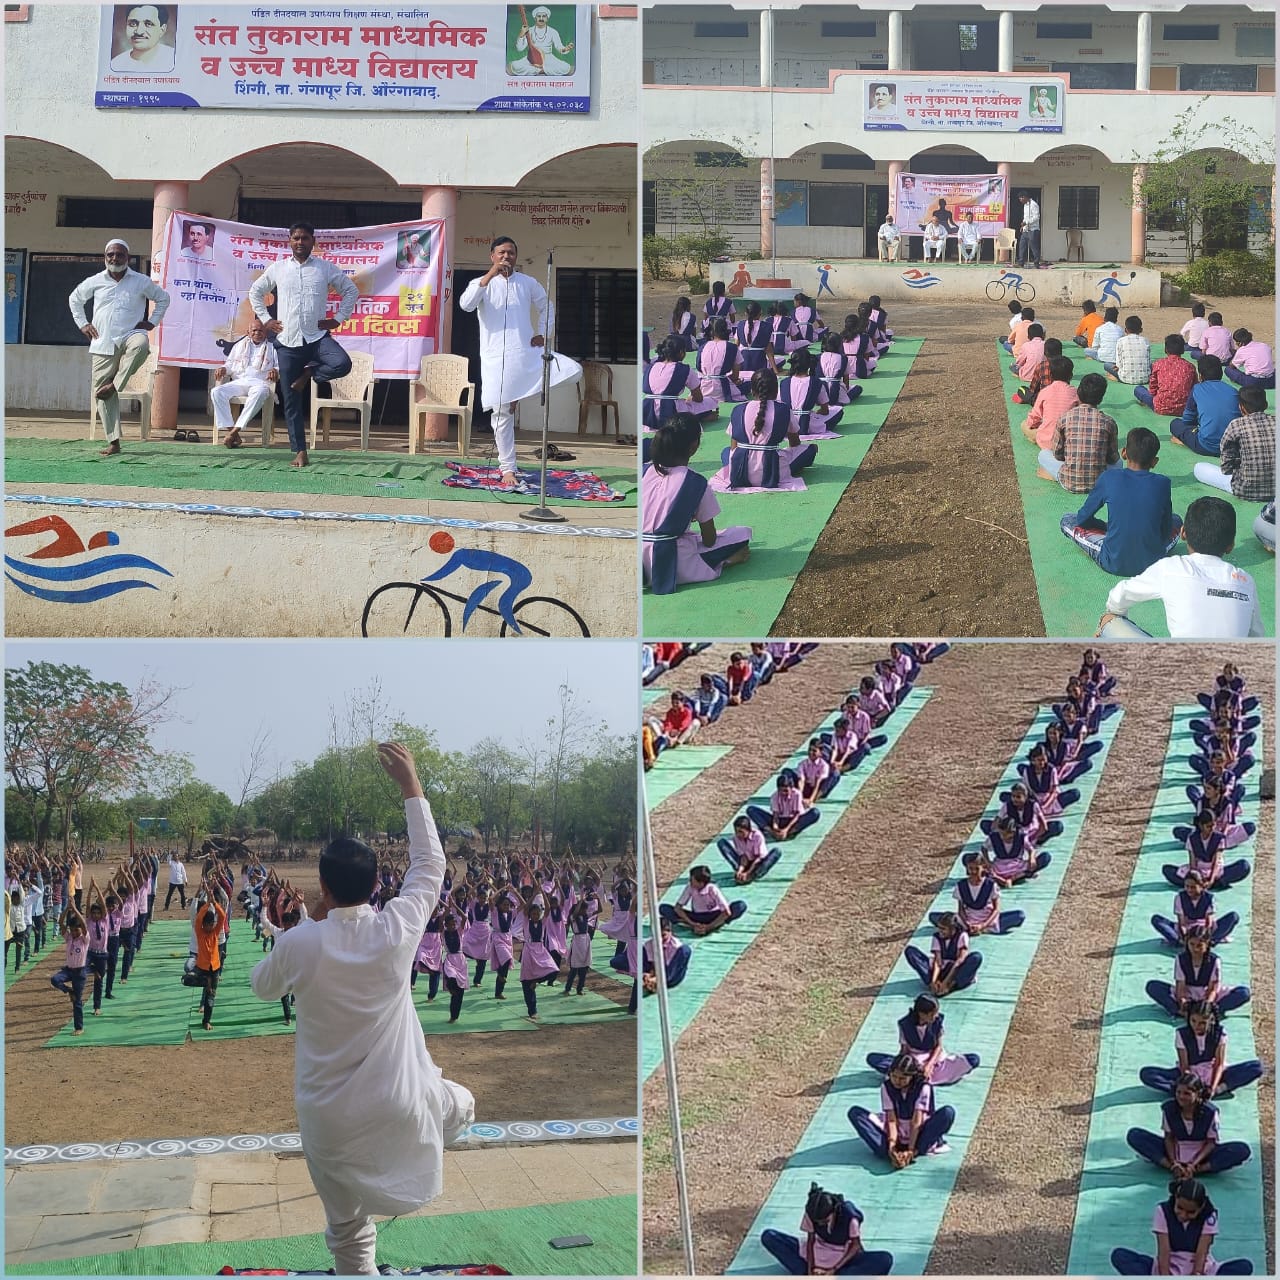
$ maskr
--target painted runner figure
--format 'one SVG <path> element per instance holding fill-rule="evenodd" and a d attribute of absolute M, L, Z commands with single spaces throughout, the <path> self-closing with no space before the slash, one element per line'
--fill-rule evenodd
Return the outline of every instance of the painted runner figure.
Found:
<path fill-rule="evenodd" d="M 313 255 L 315 232 L 311 224 L 297 220 L 288 228 L 292 256 L 272 264 L 250 287 L 249 298 L 253 311 L 269 333 L 275 335 L 279 372 L 290 446 L 294 453 L 292 467 L 308 466 L 307 425 L 310 381 L 327 382 L 344 377 L 351 369 L 351 359 L 331 334 L 352 316 L 359 294 L 355 283 L 333 263 Z M 341 296 L 335 318 L 327 318 L 327 300 L 331 289 Z M 277 318 L 272 317 L 266 306 L 267 294 L 275 294 Z"/>
<path fill-rule="evenodd" d="M 130 248 L 124 240 L 115 237 L 107 242 L 104 252 L 105 270 L 82 281 L 67 299 L 75 324 L 90 341 L 94 395 L 99 401 L 107 447 L 101 454 L 107 457 L 121 452 L 120 409 L 119 392 L 146 360 L 150 351 L 147 333 L 160 323 L 170 303 L 170 295 L 147 277 L 128 267 Z M 85 304 L 93 302 L 93 322 L 89 322 Z M 148 318 L 147 301 L 154 303 Z"/>
<path fill-rule="evenodd" d="M 458 302 L 463 310 L 477 313 L 480 325 L 482 396 L 483 408 L 490 409 L 503 489 L 517 488 L 514 412 L 516 402 L 540 391 L 543 373 L 542 350 L 554 315 L 545 291 L 537 281 L 516 269 L 518 248 L 512 237 L 498 236 L 490 246 L 491 270 L 469 283 Z M 552 354 L 549 381 L 551 386 L 578 381 L 582 367 L 564 355 Z M 537 314 L 537 332 L 533 320 L 534 310 Z"/>

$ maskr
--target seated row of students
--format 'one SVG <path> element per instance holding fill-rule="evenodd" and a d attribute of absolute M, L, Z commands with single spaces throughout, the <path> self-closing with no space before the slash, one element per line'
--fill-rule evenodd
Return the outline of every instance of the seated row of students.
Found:
<path fill-rule="evenodd" d="M 641 651 L 641 678 L 642 686 L 648 686 L 663 674 L 676 667 L 689 658 L 695 656 L 710 646 L 710 642 L 670 642 L 643 643 Z"/>

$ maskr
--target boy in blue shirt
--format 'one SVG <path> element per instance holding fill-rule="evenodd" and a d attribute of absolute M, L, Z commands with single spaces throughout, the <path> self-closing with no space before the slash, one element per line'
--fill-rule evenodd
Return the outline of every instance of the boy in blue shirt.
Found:
<path fill-rule="evenodd" d="M 1237 388 L 1224 380 L 1222 360 L 1212 355 L 1203 355 L 1196 361 L 1199 380 L 1188 397 L 1182 417 L 1170 422 L 1170 433 L 1174 443 L 1184 445 L 1200 455 L 1215 457 L 1219 456 L 1221 439 L 1229 423 L 1240 415 Z"/>
<path fill-rule="evenodd" d="M 1060 529 L 1106 572 L 1124 577 L 1137 575 L 1162 558 L 1173 553 L 1181 530 L 1181 519 L 1172 512 L 1170 478 L 1153 472 L 1158 456 L 1159 438 L 1145 426 L 1131 429 L 1121 452 L 1126 467 L 1103 470 L 1080 511 L 1062 516 Z M 1107 521 L 1096 520 L 1096 513 L 1105 505 L 1109 514 Z"/>

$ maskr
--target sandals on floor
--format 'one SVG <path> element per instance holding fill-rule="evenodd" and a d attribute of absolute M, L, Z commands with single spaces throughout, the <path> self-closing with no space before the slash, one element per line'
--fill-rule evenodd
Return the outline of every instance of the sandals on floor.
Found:
<path fill-rule="evenodd" d="M 549 443 L 547 447 L 547 460 L 555 462 L 567 462 L 576 460 L 576 455 L 572 453 L 559 448 L 553 444 Z M 540 448 L 533 454 L 539 461 L 542 457 L 542 452 Z"/>
<path fill-rule="evenodd" d="M 174 437 L 174 441 L 177 442 L 181 441 L 184 442 L 188 440 L 188 432 L 185 430 L 176 430 Z"/>

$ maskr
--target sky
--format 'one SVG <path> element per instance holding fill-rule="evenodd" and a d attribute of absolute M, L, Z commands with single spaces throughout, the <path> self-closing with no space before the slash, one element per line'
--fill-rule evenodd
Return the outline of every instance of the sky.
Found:
<path fill-rule="evenodd" d="M 120 682 L 132 690 L 146 677 L 175 689 L 171 718 L 152 734 L 156 749 L 190 754 L 199 777 L 237 798 L 251 741 L 262 727 L 269 730 L 266 776 L 288 772 L 295 762 L 311 760 L 328 746 L 330 708 L 344 709 L 347 695 L 367 692 L 376 677 L 394 718 L 434 730 L 440 748 L 463 752 L 490 735 L 516 748 L 520 738 L 542 739 L 548 718 L 558 713 L 560 683 L 571 682 L 590 726 L 602 721 L 612 733 L 633 733 L 639 721 L 637 651 L 634 642 L 470 640 L 463 641 L 263 640 L 8 641 L 4 664 L 13 669 L 37 660 L 86 667 L 96 679 Z"/>

